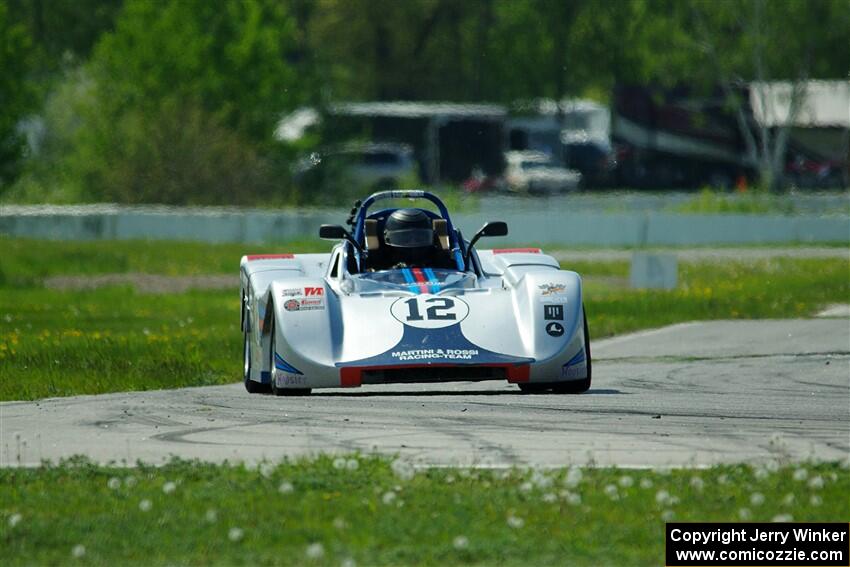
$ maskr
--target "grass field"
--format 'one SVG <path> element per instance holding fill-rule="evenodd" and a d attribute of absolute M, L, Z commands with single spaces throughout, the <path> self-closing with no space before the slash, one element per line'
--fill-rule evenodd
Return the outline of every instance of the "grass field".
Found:
<path fill-rule="evenodd" d="M 326 249 L 325 243 L 303 242 L 274 247 L 177 243 L 113 242 L 74 243 L 0 239 L 0 376 L 0 400 L 31 399 L 54 396 L 228 383 L 241 379 L 241 339 L 238 327 L 239 300 L 235 282 L 239 257 L 245 252 L 292 251 L 297 252 Z M 750 263 L 680 264 L 680 286 L 674 291 L 636 291 L 626 287 L 627 262 L 580 263 L 564 266 L 583 274 L 591 336 L 596 338 L 683 321 L 705 319 L 807 317 L 828 303 L 847 302 L 850 297 L 850 265 L 843 259 L 777 259 Z M 233 274 L 235 289 L 147 295 L 127 286 L 115 286 L 94 290 L 56 290 L 43 287 L 43 278 L 60 275 L 93 275 L 131 272 L 172 275 Z"/>
<path fill-rule="evenodd" d="M 253 470 L 238 466 L 175 462 L 164 467 L 108 468 L 80 461 L 32 469 L 0 469 L 0 552 L 4 565 L 47 564 L 160 564 L 423 565 L 465 564 L 514 565 L 663 565 L 664 521 L 846 521 L 850 511 L 850 472 L 837 464 L 721 466 L 706 470 L 638 471 L 615 469 L 506 470 L 430 469 L 415 471 L 408 463 L 358 455 L 261 466 Z"/>

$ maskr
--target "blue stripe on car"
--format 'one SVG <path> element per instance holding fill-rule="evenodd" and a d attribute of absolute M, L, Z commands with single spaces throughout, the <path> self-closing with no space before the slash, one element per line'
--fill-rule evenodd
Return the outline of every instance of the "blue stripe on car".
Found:
<path fill-rule="evenodd" d="M 405 280 L 409 285 L 409 290 L 415 293 L 419 293 L 419 286 L 416 282 L 411 270 L 405 267 L 402 271 Z"/>
<path fill-rule="evenodd" d="M 440 289 L 440 285 L 437 277 L 434 272 L 432 268 L 425 268 L 424 272 L 428 282 L 432 282 L 428 289 L 432 293 L 437 293 Z"/>
<path fill-rule="evenodd" d="M 274 353 L 274 364 L 276 369 L 292 374 L 303 375 L 303 373 L 285 361 L 278 353 Z"/>

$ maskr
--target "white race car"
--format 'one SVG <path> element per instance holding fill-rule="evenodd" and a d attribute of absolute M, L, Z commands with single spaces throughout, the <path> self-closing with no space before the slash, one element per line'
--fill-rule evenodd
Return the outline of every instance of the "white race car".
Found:
<path fill-rule="evenodd" d="M 536 248 L 477 250 L 473 246 L 482 237 L 507 235 L 507 226 L 502 222 L 488 222 L 467 242 L 453 225 L 445 205 L 433 194 L 417 190 L 379 192 L 356 204 L 349 221 L 351 232 L 339 225 L 323 225 L 319 231 L 321 238 L 339 240 L 329 254 L 293 254 L 247 255 L 241 258 L 242 330 L 244 334 L 244 383 L 249 393 L 272 392 L 277 395 L 303 395 L 315 388 L 357 387 L 363 384 L 500 380 L 517 383 L 524 392 L 584 393 L 591 385 L 591 358 L 588 328 L 583 307 L 581 278 L 576 272 L 561 270 L 557 261 Z M 430 201 L 434 208 L 393 208 L 370 210 L 378 201 L 400 198 Z"/>

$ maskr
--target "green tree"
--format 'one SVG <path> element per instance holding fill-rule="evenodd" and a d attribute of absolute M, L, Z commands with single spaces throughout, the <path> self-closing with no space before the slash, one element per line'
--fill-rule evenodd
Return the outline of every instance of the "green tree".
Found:
<path fill-rule="evenodd" d="M 221 3 L 193 0 L 179 1 L 127 0 L 114 31 L 105 33 L 94 47 L 91 58 L 82 71 L 70 75 L 59 108 L 72 108 L 77 119 L 56 145 L 63 150 L 59 160 L 71 193 L 85 200 L 179 203 L 247 203 L 276 197 L 274 161 L 264 157 L 270 147 L 276 117 L 308 97 L 287 58 L 292 42 L 294 22 L 282 4 L 269 0 L 233 0 Z"/>
<path fill-rule="evenodd" d="M 31 58 L 32 54 L 31 42 L 25 27 L 11 22 L 6 3 L 0 0 L 0 193 L 18 176 L 25 146 L 23 137 L 19 129 L 20 122 L 34 107 L 30 80 Z"/>

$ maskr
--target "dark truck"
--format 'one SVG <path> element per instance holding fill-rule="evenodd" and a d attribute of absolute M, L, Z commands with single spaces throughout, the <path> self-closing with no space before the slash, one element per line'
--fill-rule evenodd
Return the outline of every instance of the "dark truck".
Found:
<path fill-rule="evenodd" d="M 705 185 L 721 188 L 731 188 L 740 177 L 751 178 L 756 174 L 747 159 L 746 146 L 733 114 L 727 110 L 722 93 L 716 92 L 709 95 L 694 95 L 687 86 L 668 89 L 637 86 L 619 86 L 614 89 L 611 132 L 612 141 L 617 149 L 617 182 L 622 186 L 651 189 L 699 187 Z"/>
<path fill-rule="evenodd" d="M 620 186 L 652 189 L 700 187 L 707 185 L 717 188 L 726 188 L 753 181 L 757 176 L 756 164 L 749 154 L 736 116 L 720 87 L 708 93 L 682 86 L 673 88 L 621 86 L 614 89 L 611 133 L 612 141 L 617 151 L 617 181 Z M 848 158 L 850 143 L 850 117 L 846 111 L 850 90 L 850 83 L 841 81 L 808 81 L 805 86 L 805 111 L 798 112 L 791 125 L 782 165 L 785 185 L 803 189 L 841 188 L 848 185 Z M 775 137 L 788 119 L 787 99 L 791 88 L 790 83 L 752 83 L 738 88 L 737 94 L 744 103 L 744 117 L 750 130 L 756 134 L 762 127 L 770 128 Z M 753 99 L 765 101 L 769 108 L 767 113 L 749 104 Z M 757 96 L 750 90 L 759 88 L 766 90 Z"/>

